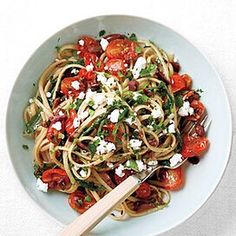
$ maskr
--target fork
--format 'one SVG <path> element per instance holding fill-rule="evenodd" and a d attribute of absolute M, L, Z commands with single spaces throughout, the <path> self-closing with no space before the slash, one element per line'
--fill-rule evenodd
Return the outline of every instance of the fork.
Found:
<path fill-rule="evenodd" d="M 173 166 L 161 165 L 155 164 L 157 165 L 148 165 L 147 170 L 141 172 L 130 176 L 90 208 L 84 213 L 78 217 L 70 224 L 64 228 L 60 235 L 63 236 L 73 236 L 86 235 L 103 219 L 113 210 L 115 206 L 119 204 L 129 197 L 133 192 L 137 190 L 141 183 L 148 179 L 154 172 L 161 168 L 171 169 L 175 169 L 184 164 L 187 159 L 182 159 L 182 161 Z M 199 122 L 187 122 L 183 129 L 185 135 L 187 133 L 191 135 L 195 135 L 194 130 L 197 124 L 204 126 L 206 131 L 210 127 L 211 120 L 205 112 Z"/>

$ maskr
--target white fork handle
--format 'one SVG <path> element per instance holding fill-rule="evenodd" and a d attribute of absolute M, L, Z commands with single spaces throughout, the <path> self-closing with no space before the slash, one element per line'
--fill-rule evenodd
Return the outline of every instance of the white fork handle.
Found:
<path fill-rule="evenodd" d="M 129 177 L 115 188 L 84 213 L 75 219 L 72 223 L 65 227 L 63 231 L 61 232 L 60 236 L 77 236 L 86 235 L 103 219 L 113 210 L 115 206 L 122 202 L 134 192 L 139 186 L 141 182 L 137 177 L 133 176 L 129 176 Z"/>

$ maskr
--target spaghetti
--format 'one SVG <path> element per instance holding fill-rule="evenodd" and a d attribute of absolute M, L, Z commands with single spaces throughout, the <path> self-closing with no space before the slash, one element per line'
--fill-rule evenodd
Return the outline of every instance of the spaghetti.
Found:
<path fill-rule="evenodd" d="M 34 98 L 30 99 L 30 103 L 24 110 L 24 120 L 26 125 L 25 134 L 35 138 L 35 143 L 33 151 L 35 174 L 46 188 L 63 192 L 69 194 L 69 204 L 78 212 L 82 213 L 119 184 L 128 176 L 146 169 L 150 165 L 157 164 L 173 165 L 185 158 L 194 158 L 201 156 L 208 146 L 208 141 L 204 133 L 204 128 L 199 124 L 195 135 L 184 135 L 181 131 L 184 125 L 189 122 L 199 122 L 205 110 L 204 106 L 199 100 L 199 93 L 191 88 L 191 76 L 179 74 L 180 66 L 175 57 L 148 40 L 138 40 L 134 34 L 129 37 L 118 34 L 112 34 L 96 40 L 88 36 L 83 36 L 74 44 L 67 44 L 57 48 L 57 55 L 55 61 L 45 69 L 39 79 L 37 92 Z M 176 190 L 182 187 L 184 180 L 183 170 L 180 166 L 177 170 L 162 169 L 141 185 L 139 189 L 115 209 L 121 214 L 111 214 L 116 219 L 123 219 L 126 214 L 133 216 L 140 216 L 163 208 L 168 205 L 170 198 L 169 190 Z"/>

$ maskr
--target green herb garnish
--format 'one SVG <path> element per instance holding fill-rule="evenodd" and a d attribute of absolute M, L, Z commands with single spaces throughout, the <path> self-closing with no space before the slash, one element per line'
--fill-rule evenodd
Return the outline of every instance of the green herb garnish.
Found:
<path fill-rule="evenodd" d="M 101 30 L 99 33 L 99 37 L 101 37 L 105 35 L 106 33 L 106 31 L 105 30 Z"/>
<path fill-rule="evenodd" d="M 83 199 L 87 202 L 91 202 L 92 200 L 92 198 L 88 195 Z"/>
<path fill-rule="evenodd" d="M 129 37 L 129 39 L 133 41 L 137 41 L 137 37 L 135 33 L 132 33 Z"/>
<path fill-rule="evenodd" d="M 41 117 L 41 113 L 40 115 L 41 110 L 39 110 L 32 118 L 29 122 L 25 123 L 26 128 L 25 129 L 24 134 L 28 134 L 29 135 L 33 134 L 38 127 L 40 123 L 42 118 Z"/>
<path fill-rule="evenodd" d="M 136 54 L 137 52 L 138 54 L 142 52 L 142 48 L 138 46 L 136 46 L 135 50 Z"/>
<path fill-rule="evenodd" d="M 25 144 L 23 144 L 22 147 L 24 150 L 28 150 L 29 148 L 29 146 Z"/>
<path fill-rule="evenodd" d="M 183 102 L 183 97 L 180 95 L 178 94 L 174 96 L 176 108 L 177 107 L 179 108 L 183 106 L 184 100 Z"/>
<path fill-rule="evenodd" d="M 146 67 L 146 68 L 141 70 L 140 74 L 140 78 L 141 77 L 153 76 L 157 69 L 157 66 L 155 64 L 149 63 Z"/>

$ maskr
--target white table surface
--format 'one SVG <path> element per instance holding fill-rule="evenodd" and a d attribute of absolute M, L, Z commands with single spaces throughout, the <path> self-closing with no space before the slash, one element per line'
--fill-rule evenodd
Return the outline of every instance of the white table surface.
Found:
<path fill-rule="evenodd" d="M 63 1 L 45 0 L 35 1 L 31 0 L 0 0 L 0 7 L 0 101 L 1 112 L 0 117 L 0 184 L 1 188 L 0 195 L 0 236 L 33 236 L 47 236 L 57 235 L 60 230 L 60 226 L 38 207 L 25 192 L 15 174 L 11 165 L 6 147 L 5 132 L 5 116 L 8 98 L 14 82 L 20 70 L 33 51 L 46 39 L 56 31 L 72 23 L 91 16 L 106 14 L 134 14 L 152 19 L 171 27 L 192 41 L 199 49 L 203 51 L 217 69 L 225 85 L 230 101 L 234 117 L 236 110 L 236 27 L 236 0 L 180 0 L 176 1 L 156 0 L 133 1 L 129 0 L 88 0 L 84 1 L 80 0 Z M 225 174 L 218 188 L 208 202 L 191 218 L 179 226 L 162 235 L 164 236 L 193 236 L 197 235 L 204 236 L 231 236 L 236 235 L 236 157 L 236 145 L 233 143 L 230 161 Z M 236 125 L 233 124 L 233 133 L 235 138 Z"/>

